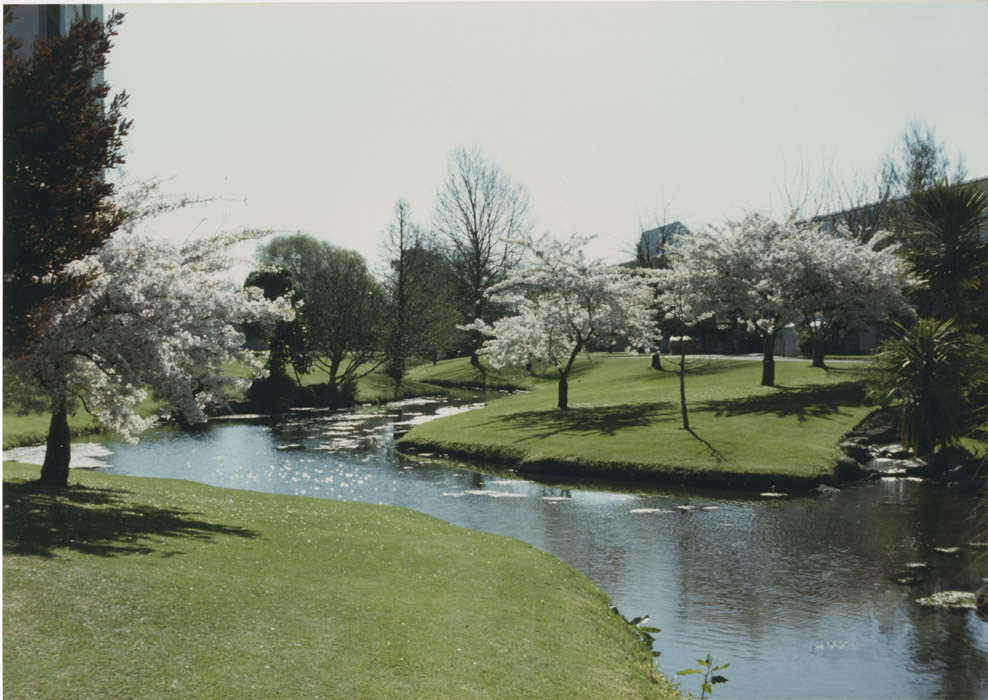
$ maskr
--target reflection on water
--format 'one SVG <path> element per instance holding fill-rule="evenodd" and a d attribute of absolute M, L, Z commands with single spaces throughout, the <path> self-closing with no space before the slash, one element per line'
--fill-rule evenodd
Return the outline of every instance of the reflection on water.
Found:
<path fill-rule="evenodd" d="M 658 637 L 662 669 L 672 673 L 711 653 L 717 662 L 731 662 L 729 685 L 718 688 L 718 696 L 737 698 L 988 698 L 988 626 L 971 613 L 945 613 L 922 608 L 914 600 L 940 589 L 974 590 L 988 570 L 971 519 L 977 500 L 920 483 L 895 480 L 864 483 L 832 496 L 771 499 L 724 493 L 639 489 L 582 482 L 548 484 L 514 478 L 510 472 L 480 473 L 436 454 L 410 458 L 394 453 L 393 436 L 437 413 L 461 410 L 441 401 L 413 400 L 341 414 L 302 413 L 274 421 L 218 423 L 200 434 L 161 430 L 146 435 L 139 444 L 99 443 L 95 457 L 115 473 L 191 479 L 220 486 L 411 507 L 466 527 L 517 537 L 552 553 L 592 578 L 627 616 L 648 614 L 663 631 Z M 959 546 L 956 555 L 937 550 Z"/>

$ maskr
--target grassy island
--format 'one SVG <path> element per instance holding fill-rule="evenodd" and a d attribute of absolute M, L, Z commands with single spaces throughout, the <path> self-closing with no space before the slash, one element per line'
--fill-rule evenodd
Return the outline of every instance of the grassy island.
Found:
<path fill-rule="evenodd" d="M 482 386 L 490 376 L 501 389 L 514 378 L 516 387 L 532 390 L 492 401 L 483 409 L 460 414 L 417 426 L 399 441 L 399 448 L 440 453 L 507 464 L 524 473 L 539 473 L 743 489 L 808 489 L 820 483 L 835 483 L 840 438 L 874 409 L 865 404 L 863 387 L 854 364 L 825 370 L 810 367 L 808 362 L 776 362 L 776 387 L 760 387 L 761 363 L 747 360 L 713 360 L 689 373 L 686 380 L 691 430 L 681 428 L 678 374 L 653 370 L 647 357 L 607 355 L 579 362 L 570 375 L 570 409 L 556 410 L 556 385 L 554 369 L 538 380 L 518 370 L 477 369 L 461 358 L 415 369 L 411 376 L 418 381 Z"/>
<path fill-rule="evenodd" d="M 654 670 L 649 654 L 591 581 L 553 557 L 517 540 L 470 531 L 406 509 L 214 488 L 189 482 L 74 472 L 70 488 L 48 493 L 26 479 L 36 477 L 36 466 L 4 464 L 4 694 L 12 698 L 347 698 L 677 698 L 671 684 Z"/>

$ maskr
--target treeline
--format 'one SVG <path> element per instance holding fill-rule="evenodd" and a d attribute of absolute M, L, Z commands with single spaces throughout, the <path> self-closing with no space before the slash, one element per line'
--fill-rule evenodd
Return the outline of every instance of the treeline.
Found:
<path fill-rule="evenodd" d="M 382 252 L 383 273 L 375 277 L 363 256 L 304 234 L 282 235 L 259 247 L 256 257 L 261 267 L 247 278 L 245 285 L 259 287 L 270 300 L 288 295 L 296 307 L 296 319 L 278 323 L 272 334 L 248 327 L 248 341 L 269 350 L 269 377 L 255 382 L 249 397 L 270 410 L 295 405 L 342 405 L 353 401 L 359 377 L 382 370 L 400 383 L 411 361 L 433 361 L 459 355 L 471 355 L 476 362 L 482 336 L 460 327 L 477 319 L 491 321 L 507 313 L 507 309 L 491 302 L 485 291 L 505 278 L 522 260 L 518 241 L 529 234 L 531 227 L 527 192 L 476 149 L 453 151 L 429 229 L 414 222 L 410 204 L 403 198 L 397 200 Z M 325 384 L 303 387 L 302 376 L 315 368 L 326 372 Z"/>

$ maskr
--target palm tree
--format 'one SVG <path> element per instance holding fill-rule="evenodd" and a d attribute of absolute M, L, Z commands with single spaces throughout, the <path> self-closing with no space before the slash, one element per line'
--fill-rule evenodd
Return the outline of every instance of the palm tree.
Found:
<path fill-rule="evenodd" d="M 909 200 L 909 228 L 904 238 L 904 255 L 919 283 L 913 292 L 922 312 L 938 319 L 955 318 L 962 323 L 975 323 L 983 313 L 982 301 L 988 289 L 988 242 L 982 238 L 981 231 L 988 223 L 988 196 L 983 182 L 951 185 L 946 182 L 939 182 L 912 195 Z"/>
<path fill-rule="evenodd" d="M 977 383 L 984 381 L 984 342 L 965 332 L 964 327 L 953 320 L 940 321 L 930 318 L 920 318 L 909 328 L 899 325 L 900 337 L 885 342 L 875 357 L 875 372 L 871 378 L 870 394 L 882 403 L 897 405 L 899 412 L 899 435 L 904 445 L 919 454 L 928 454 L 938 446 L 956 444 L 963 433 L 972 393 L 977 391 Z"/>

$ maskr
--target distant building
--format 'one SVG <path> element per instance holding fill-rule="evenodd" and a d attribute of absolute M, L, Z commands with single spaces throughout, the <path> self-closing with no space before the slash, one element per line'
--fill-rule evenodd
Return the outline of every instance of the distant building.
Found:
<path fill-rule="evenodd" d="M 844 225 L 853 230 L 865 232 L 863 240 L 867 240 L 878 230 L 888 230 L 892 225 L 892 217 L 895 211 L 903 206 L 906 201 L 905 196 L 866 204 L 836 212 L 820 215 L 804 220 L 798 223 L 820 223 L 824 229 L 834 231 L 839 225 Z M 988 176 L 967 181 L 960 184 L 979 184 L 983 190 L 988 194 Z M 983 239 L 988 240 L 988 222 L 981 228 L 981 235 Z"/>
<path fill-rule="evenodd" d="M 636 248 L 636 260 L 631 264 L 639 267 L 660 268 L 666 267 L 668 263 L 668 257 L 672 250 L 681 245 L 683 240 L 692 233 L 686 226 L 678 221 L 642 232 Z"/>
<path fill-rule="evenodd" d="M 17 37 L 23 41 L 19 53 L 29 54 L 32 46 L 38 39 L 65 35 L 73 23 L 79 20 L 103 19 L 103 4 L 46 4 L 44 5 L 16 5 L 11 8 L 14 15 L 13 21 L 5 27 L 4 35 Z M 95 83 L 103 82 L 103 75 L 101 70 L 94 78 Z"/>

